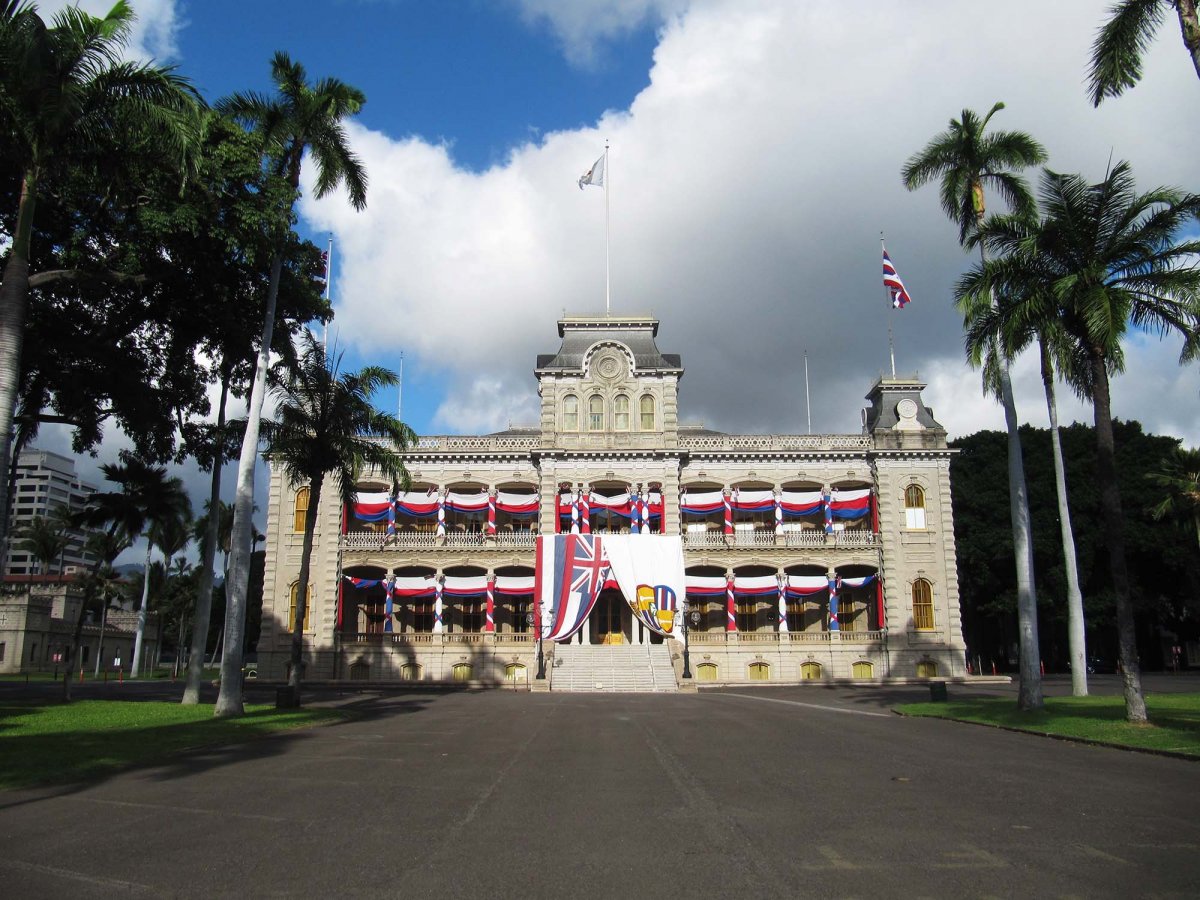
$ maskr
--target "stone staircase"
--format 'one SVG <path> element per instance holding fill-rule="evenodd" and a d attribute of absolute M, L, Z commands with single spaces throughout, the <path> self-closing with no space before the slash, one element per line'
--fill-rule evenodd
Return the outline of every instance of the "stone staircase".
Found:
<path fill-rule="evenodd" d="M 595 645 L 561 644 L 555 647 L 551 691 L 578 692 L 675 692 L 677 688 L 675 676 L 666 645 Z"/>

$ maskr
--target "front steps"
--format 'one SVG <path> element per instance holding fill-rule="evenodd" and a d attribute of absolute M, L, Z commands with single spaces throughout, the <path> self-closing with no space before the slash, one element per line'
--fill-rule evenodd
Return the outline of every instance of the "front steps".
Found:
<path fill-rule="evenodd" d="M 627 645 L 594 645 L 560 644 L 555 647 L 551 690 L 566 692 L 675 692 L 677 688 L 674 670 L 665 644 Z"/>

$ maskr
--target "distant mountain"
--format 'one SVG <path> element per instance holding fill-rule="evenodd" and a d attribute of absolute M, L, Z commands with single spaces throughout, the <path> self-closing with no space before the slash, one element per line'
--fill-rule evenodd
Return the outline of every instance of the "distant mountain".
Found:
<path fill-rule="evenodd" d="M 113 567 L 115 570 L 123 579 L 134 575 L 140 576 L 144 570 L 143 564 L 133 564 L 125 564 Z"/>

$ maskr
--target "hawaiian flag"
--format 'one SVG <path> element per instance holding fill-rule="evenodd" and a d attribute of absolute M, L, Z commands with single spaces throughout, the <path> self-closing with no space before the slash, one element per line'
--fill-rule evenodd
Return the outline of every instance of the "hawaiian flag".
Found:
<path fill-rule="evenodd" d="M 883 279 L 885 287 L 889 292 L 892 300 L 893 308 L 902 309 L 912 300 L 902 281 L 885 248 L 882 253 Z"/>
<path fill-rule="evenodd" d="M 539 607 L 548 612 L 548 621 L 543 626 L 543 637 L 552 640 L 566 640 L 582 627 L 595 604 L 601 590 L 610 579 L 610 566 L 604 557 L 600 535 L 538 535 L 535 570 L 535 594 Z"/>

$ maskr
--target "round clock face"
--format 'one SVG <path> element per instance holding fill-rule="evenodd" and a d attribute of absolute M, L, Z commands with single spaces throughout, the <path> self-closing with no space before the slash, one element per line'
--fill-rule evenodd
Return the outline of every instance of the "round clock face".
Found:
<path fill-rule="evenodd" d="M 605 378 L 611 379 L 617 377 L 621 372 L 622 367 L 620 361 L 616 358 L 612 356 L 606 356 L 599 361 L 597 369 L 600 375 Z"/>
<path fill-rule="evenodd" d="M 903 419 L 912 419 L 916 417 L 918 409 L 916 403 L 911 399 L 906 398 L 901 400 L 897 405 L 896 410 L 899 417 Z"/>

